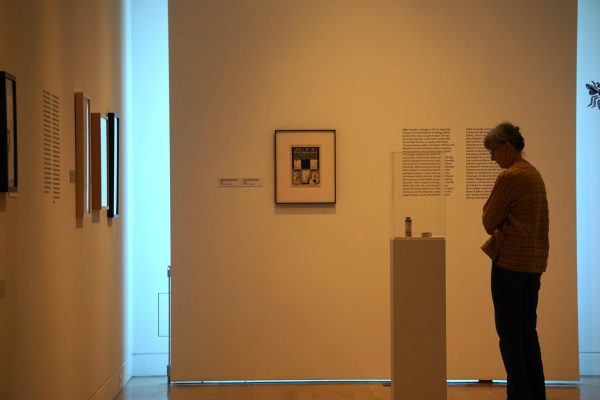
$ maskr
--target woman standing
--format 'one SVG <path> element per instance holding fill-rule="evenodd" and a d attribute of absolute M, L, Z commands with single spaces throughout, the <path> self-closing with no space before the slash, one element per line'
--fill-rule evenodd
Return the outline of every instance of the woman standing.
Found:
<path fill-rule="evenodd" d="M 484 140 L 484 146 L 490 153 L 492 158 L 503 170 L 498 176 L 489 198 L 483 208 L 483 225 L 490 238 L 481 248 L 492 260 L 491 286 L 496 328 L 499 338 L 500 351 L 507 374 L 507 390 L 508 400 L 546 400 L 542 359 L 536 327 L 537 319 L 536 313 L 541 276 L 546 271 L 549 248 L 548 234 L 549 230 L 548 206 L 544 182 L 538 170 L 522 156 L 524 141 L 519 128 L 510 123 L 506 122 L 498 125 L 487 134 Z"/>

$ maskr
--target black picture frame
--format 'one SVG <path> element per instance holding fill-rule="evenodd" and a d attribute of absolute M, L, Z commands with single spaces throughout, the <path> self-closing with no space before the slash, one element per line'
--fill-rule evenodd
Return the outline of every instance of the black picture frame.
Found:
<path fill-rule="evenodd" d="M 297 129 L 289 130 L 277 129 L 275 133 L 274 143 L 275 163 L 275 204 L 313 204 L 332 205 L 336 203 L 336 130 L 332 129 L 308 130 Z"/>
<path fill-rule="evenodd" d="M 17 94 L 16 77 L 8 72 L 0 71 L 0 78 L 1 82 L 0 89 L 0 192 L 17 193 L 18 189 L 17 128 Z"/>
<path fill-rule="evenodd" d="M 118 114 L 110 111 L 108 114 L 108 193 L 108 203 L 107 216 L 110 218 L 116 218 L 119 214 L 119 160 L 120 120 Z"/>

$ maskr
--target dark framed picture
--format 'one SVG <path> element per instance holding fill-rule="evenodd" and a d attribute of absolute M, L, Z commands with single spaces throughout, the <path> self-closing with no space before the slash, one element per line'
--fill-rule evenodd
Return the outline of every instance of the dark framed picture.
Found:
<path fill-rule="evenodd" d="M 75 93 L 75 149 L 76 171 L 76 218 L 81 219 L 86 214 L 90 212 L 90 137 L 91 111 L 91 99 L 81 92 Z"/>
<path fill-rule="evenodd" d="M 15 76 L 3 71 L 0 74 L 1 83 L 0 96 L 0 192 L 17 193 L 18 187 L 17 137 L 17 115 L 16 80 Z"/>
<path fill-rule="evenodd" d="M 119 117 L 117 113 L 108 113 L 108 207 L 107 214 L 110 219 L 118 216 L 119 212 L 119 139 L 120 134 Z"/>
<path fill-rule="evenodd" d="M 336 130 L 275 130 L 275 204 L 336 204 Z"/>
<path fill-rule="evenodd" d="M 108 154 L 107 131 L 107 117 L 99 113 L 92 113 L 91 116 L 91 206 L 92 210 L 100 210 L 108 207 Z"/>

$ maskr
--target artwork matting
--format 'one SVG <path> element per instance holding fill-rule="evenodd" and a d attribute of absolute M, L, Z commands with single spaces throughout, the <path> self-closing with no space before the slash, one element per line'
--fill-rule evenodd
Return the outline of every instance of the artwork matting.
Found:
<path fill-rule="evenodd" d="M 92 210 L 99 210 L 108 208 L 108 155 L 107 132 L 107 117 L 99 113 L 91 113 L 91 171 L 92 175 L 91 184 L 91 202 Z"/>

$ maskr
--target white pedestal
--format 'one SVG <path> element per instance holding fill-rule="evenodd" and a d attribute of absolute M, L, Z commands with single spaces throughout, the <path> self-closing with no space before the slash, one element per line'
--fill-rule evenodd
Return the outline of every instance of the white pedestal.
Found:
<path fill-rule="evenodd" d="M 391 298 L 392 400 L 410 399 L 415 400 L 443 400 L 447 399 L 446 376 L 446 343 L 445 238 L 395 238 L 391 240 Z"/>

